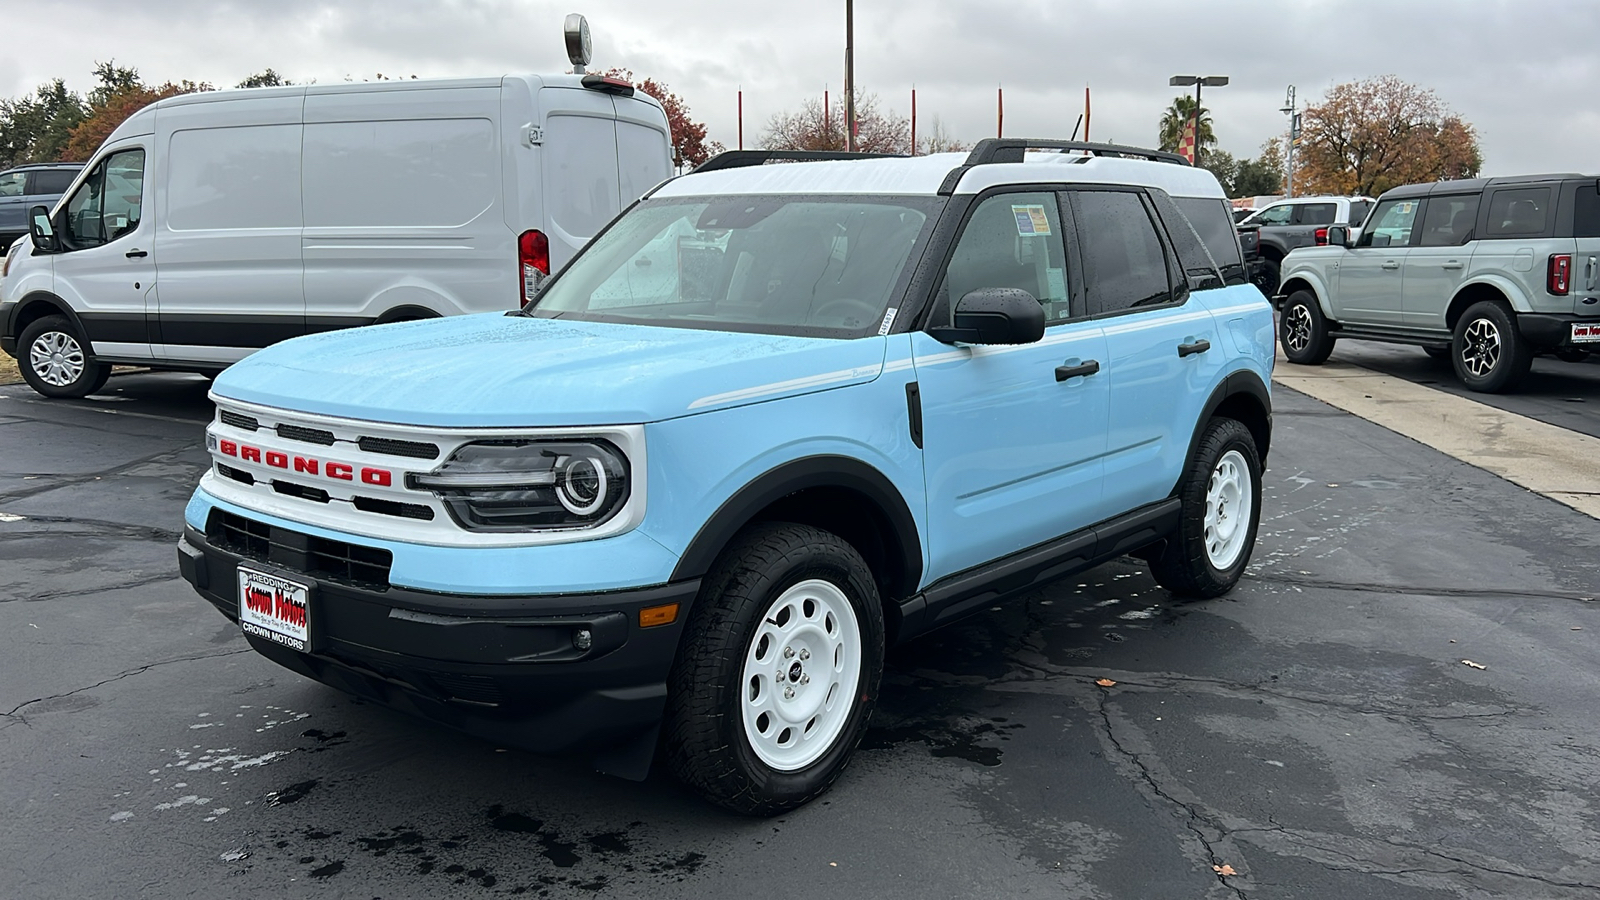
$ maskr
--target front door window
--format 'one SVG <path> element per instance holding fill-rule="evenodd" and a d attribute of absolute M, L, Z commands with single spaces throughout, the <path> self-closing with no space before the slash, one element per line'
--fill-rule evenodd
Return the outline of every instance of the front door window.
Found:
<path fill-rule="evenodd" d="M 1388 200 L 1380 204 L 1369 219 L 1371 226 L 1363 231 L 1359 246 L 1382 247 L 1403 247 L 1410 243 L 1412 231 L 1420 200 Z"/>
<path fill-rule="evenodd" d="M 97 246 L 114 241 L 136 230 L 141 219 L 142 205 L 142 187 L 145 157 L 144 149 L 131 149 L 114 153 L 100 162 L 67 203 L 64 236 L 69 249 L 80 249 Z"/>

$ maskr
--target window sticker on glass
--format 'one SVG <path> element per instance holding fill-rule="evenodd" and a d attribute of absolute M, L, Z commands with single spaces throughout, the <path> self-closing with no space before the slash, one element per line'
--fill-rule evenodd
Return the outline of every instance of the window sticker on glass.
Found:
<path fill-rule="evenodd" d="M 1016 219 L 1019 236 L 1042 236 L 1051 234 L 1051 228 L 1043 205 L 1013 205 L 1012 210 Z"/>
<path fill-rule="evenodd" d="M 1400 215 L 1409 215 L 1413 211 L 1414 205 L 1410 202 L 1403 202 L 1397 205 L 1396 212 Z"/>

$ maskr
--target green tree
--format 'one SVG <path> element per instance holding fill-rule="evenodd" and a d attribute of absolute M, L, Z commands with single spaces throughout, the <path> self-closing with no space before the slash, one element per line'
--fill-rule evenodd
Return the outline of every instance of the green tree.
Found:
<path fill-rule="evenodd" d="M 1181 95 L 1174 98 L 1171 105 L 1164 111 L 1159 125 L 1160 149 L 1175 153 L 1180 145 L 1188 122 L 1195 116 L 1195 99 L 1188 95 Z M 1198 145 L 1201 150 L 1213 146 L 1217 143 L 1209 110 L 1202 106 L 1199 112 Z"/>
<path fill-rule="evenodd" d="M 66 88 L 63 80 L 59 78 L 37 88 L 31 96 L 0 100 L 0 169 L 27 162 L 46 162 L 59 160 L 70 139 L 72 131 L 87 114 L 82 98 Z"/>
<path fill-rule="evenodd" d="M 1202 156 L 1201 167 L 1212 172 L 1228 196 L 1235 196 L 1235 184 L 1241 161 L 1237 160 L 1231 153 L 1223 150 L 1212 150 Z"/>
<path fill-rule="evenodd" d="M 250 75 L 240 82 L 236 87 L 243 88 L 250 88 L 284 86 L 292 86 L 293 82 L 283 77 L 273 69 L 269 67 L 261 72 Z"/>
<path fill-rule="evenodd" d="M 1237 197 L 1280 194 L 1284 191 L 1285 174 L 1282 163 L 1275 152 L 1263 147 L 1263 153 L 1255 160 L 1239 160 L 1230 195 Z"/>

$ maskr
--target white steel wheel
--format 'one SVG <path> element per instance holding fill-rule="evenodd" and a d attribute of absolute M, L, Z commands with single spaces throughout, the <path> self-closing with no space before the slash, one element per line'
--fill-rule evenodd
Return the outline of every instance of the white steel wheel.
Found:
<path fill-rule="evenodd" d="M 1484 378 L 1490 375 L 1498 364 L 1501 356 L 1502 342 L 1500 333 L 1494 322 L 1487 317 L 1473 319 L 1464 331 L 1461 352 L 1461 362 L 1466 371 L 1476 378 Z"/>
<path fill-rule="evenodd" d="M 1237 450 L 1230 450 L 1219 459 L 1212 472 L 1207 487 L 1204 526 L 1205 549 L 1210 563 L 1219 570 L 1226 570 L 1234 565 L 1245 545 L 1251 519 L 1253 496 L 1250 483 L 1250 471 L 1242 454 Z"/>
<path fill-rule="evenodd" d="M 744 661 L 740 704 L 745 736 L 758 759 L 776 771 L 793 772 L 813 764 L 834 746 L 850 718 L 861 676 L 862 652 L 861 630 L 851 601 L 837 585 L 823 579 L 801 581 L 781 593 L 763 614 L 752 637 Z"/>
<path fill-rule="evenodd" d="M 82 347 L 73 335 L 59 331 L 48 331 L 33 339 L 28 351 L 30 365 L 39 378 L 52 386 L 64 388 L 74 384 L 83 376 L 87 361 Z"/>

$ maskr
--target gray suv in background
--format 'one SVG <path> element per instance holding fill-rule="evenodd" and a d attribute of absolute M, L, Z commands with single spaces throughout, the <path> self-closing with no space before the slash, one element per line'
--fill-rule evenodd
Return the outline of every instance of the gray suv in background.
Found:
<path fill-rule="evenodd" d="M 1275 294 L 1280 284 L 1282 260 L 1295 248 L 1326 245 L 1329 226 L 1343 225 L 1353 230 L 1360 226 L 1376 201 L 1366 197 L 1317 196 L 1287 199 L 1265 206 L 1238 223 L 1242 242 L 1248 245 L 1251 241 L 1249 235 L 1254 231 L 1259 261 L 1252 269 L 1251 279 L 1269 298 Z"/>
<path fill-rule="evenodd" d="M 28 233 L 27 211 L 35 206 L 42 205 L 52 208 L 75 179 L 82 167 L 82 163 L 43 163 L 22 165 L 0 172 L 0 256 L 15 239 Z"/>
<path fill-rule="evenodd" d="M 1415 344 L 1437 358 L 1449 358 L 1459 379 L 1472 391 L 1510 391 L 1529 370 L 1533 356 L 1541 352 L 1576 361 L 1600 347 L 1600 178 L 1568 174 L 1450 181 L 1399 187 L 1383 193 L 1357 240 L 1342 226 L 1329 227 L 1328 246 L 1296 249 L 1284 259 L 1279 343 L 1290 363 L 1316 365 L 1327 359 L 1338 339 L 1362 339 Z"/>

